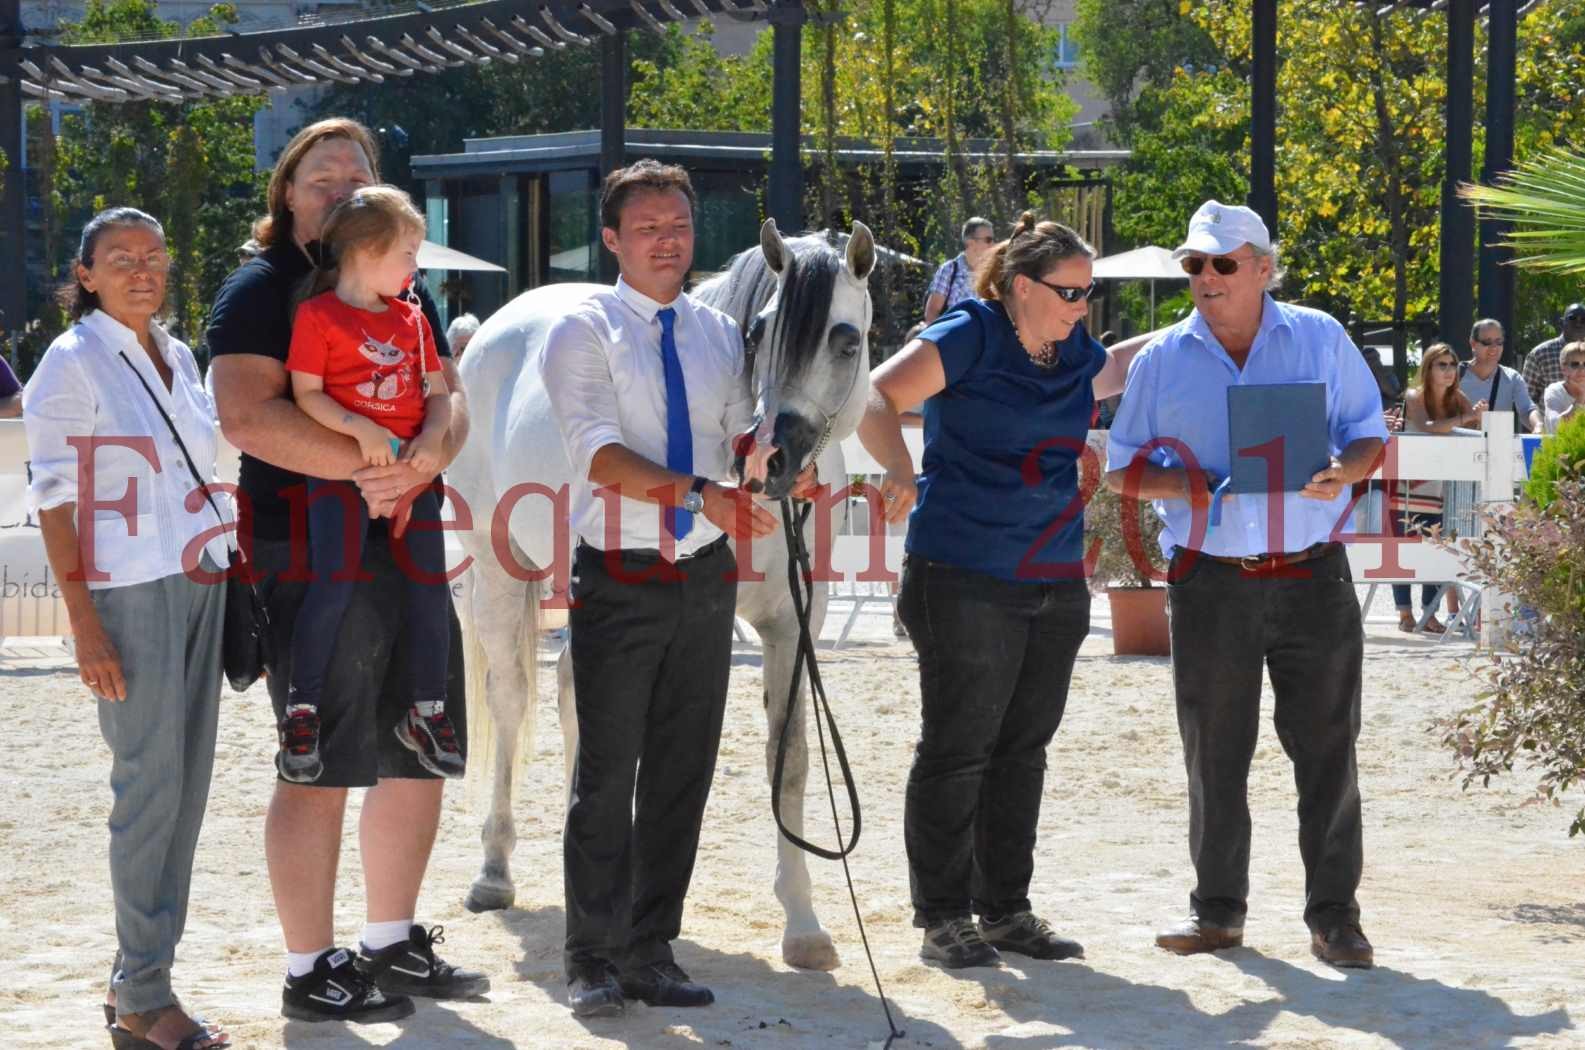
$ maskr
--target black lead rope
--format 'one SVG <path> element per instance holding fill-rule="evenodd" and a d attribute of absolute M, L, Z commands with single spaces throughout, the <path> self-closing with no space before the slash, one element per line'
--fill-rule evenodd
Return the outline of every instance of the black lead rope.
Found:
<path fill-rule="evenodd" d="M 813 507 L 807 502 L 795 516 L 790 499 L 784 498 L 779 502 L 788 552 L 788 584 L 799 625 L 798 647 L 786 706 L 786 716 L 779 736 L 771 791 L 772 811 L 781 834 L 800 849 L 821 857 L 841 861 L 858 930 L 889 1030 L 883 1050 L 905 1035 L 895 1024 L 867 937 L 847 858 L 857 845 L 861 828 L 860 802 L 846 753 L 820 677 L 810 622 L 813 581 L 809 554 L 803 542 L 803 529 Z M 780 794 L 788 740 L 788 729 L 799 715 L 796 705 L 803 667 L 807 666 L 815 712 L 814 720 L 832 817 L 839 847 L 836 851 L 817 846 L 790 831 L 781 817 Z M 853 822 L 852 837 L 844 846 L 825 736 L 827 725 L 847 792 Z"/>

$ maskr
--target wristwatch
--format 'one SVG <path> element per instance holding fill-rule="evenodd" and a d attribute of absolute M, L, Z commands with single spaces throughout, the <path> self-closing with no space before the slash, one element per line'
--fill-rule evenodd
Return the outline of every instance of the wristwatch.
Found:
<path fill-rule="evenodd" d="M 689 491 L 684 497 L 682 503 L 682 509 L 697 515 L 703 511 L 704 503 L 702 492 L 704 488 L 709 482 L 707 478 L 695 476 Z"/>

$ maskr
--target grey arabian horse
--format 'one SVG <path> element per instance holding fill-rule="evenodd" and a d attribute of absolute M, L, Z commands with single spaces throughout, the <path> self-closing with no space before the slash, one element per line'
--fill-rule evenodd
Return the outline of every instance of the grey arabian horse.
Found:
<path fill-rule="evenodd" d="M 572 472 L 537 370 L 547 331 L 556 319 L 595 288 L 588 285 L 551 285 L 522 294 L 493 315 L 472 340 L 459 368 L 472 405 L 473 425 L 468 443 L 447 474 L 473 519 L 458 535 L 472 561 L 471 592 L 462 612 L 468 628 L 469 718 L 476 767 L 490 766 L 492 798 L 483 830 L 484 861 L 466 899 L 474 911 L 510 907 L 516 895 L 509 862 L 516 838 L 512 815 L 513 782 L 520 755 L 532 752 L 541 579 L 563 595 L 574 537 L 569 535 L 566 494 Z M 841 252 L 821 233 L 785 241 L 771 221 L 761 228 L 760 245 L 736 256 L 725 271 L 700 285 L 692 294 L 736 319 L 745 335 L 761 433 L 777 446 L 766 465 L 765 496 L 784 497 L 807 461 L 817 461 L 819 477 L 841 489 L 846 478 L 839 442 L 856 429 L 868 393 L 868 333 L 873 311 L 867 285 L 877 254 L 870 230 L 856 222 Z M 787 586 L 788 551 L 781 531 L 751 544 L 751 564 L 758 582 L 739 583 L 736 613 L 753 626 L 762 641 L 768 768 L 772 768 L 787 712 L 799 627 Z M 787 913 L 781 953 L 790 965 L 827 971 L 839 965 L 837 951 L 815 915 L 804 854 L 779 836 L 775 892 Z M 791 832 L 802 834 L 807 762 L 804 698 L 788 737 L 781 816 Z M 578 742 L 569 653 L 564 647 L 557 662 L 558 703 L 568 778 Z M 835 534 L 846 514 L 846 501 L 820 500 L 805 527 L 806 545 Z M 810 626 L 817 635 L 825 610 L 824 589 L 818 586 Z"/>

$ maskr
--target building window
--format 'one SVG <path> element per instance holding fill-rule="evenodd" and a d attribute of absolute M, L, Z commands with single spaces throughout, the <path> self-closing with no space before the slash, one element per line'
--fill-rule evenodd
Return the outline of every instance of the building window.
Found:
<path fill-rule="evenodd" d="M 1079 64 L 1079 49 L 1069 24 L 1063 24 L 1058 27 L 1060 36 L 1056 51 L 1055 65 L 1059 68 L 1065 69 L 1074 68 Z"/>

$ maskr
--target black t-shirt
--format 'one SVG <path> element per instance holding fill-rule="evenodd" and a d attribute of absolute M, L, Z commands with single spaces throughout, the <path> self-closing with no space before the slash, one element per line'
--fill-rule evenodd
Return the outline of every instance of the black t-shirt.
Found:
<path fill-rule="evenodd" d="M 212 357 L 233 354 L 253 354 L 272 358 L 286 364 L 291 338 L 291 305 L 298 287 L 312 269 L 308 257 L 292 242 L 270 247 L 233 272 L 222 283 L 213 305 L 205 340 Z M 264 539 L 283 540 L 290 539 L 290 504 L 284 493 L 305 482 L 302 475 L 242 453 L 239 485 L 245 498 L 242 528 L 250 535 Z M 437 353 L 444 358 L 451 355 L 433 300 L 420 280 L 414 283 L 434 335 Z M 317 257 L 317 241 L 308 246 Z"/>

